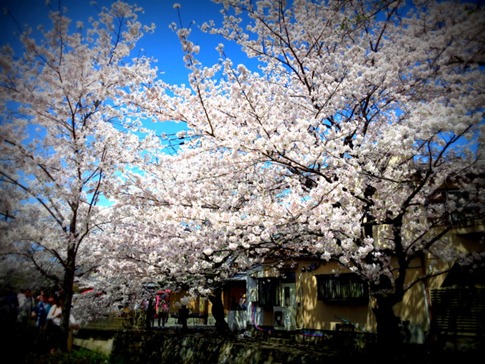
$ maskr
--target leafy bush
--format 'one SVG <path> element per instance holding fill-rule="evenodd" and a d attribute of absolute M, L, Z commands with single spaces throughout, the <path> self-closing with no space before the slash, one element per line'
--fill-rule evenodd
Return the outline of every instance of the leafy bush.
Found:
<path fill-rule="evenodd" d="M 103 354 L 86 349 L 80 348 L 76 349 L 69 353 L 47 354 L 38 355 L 38 353 L 29 355 L 25 358 L 25 363 L 48 364 L 106 364 L 110 363 L 109 357 Z"/>

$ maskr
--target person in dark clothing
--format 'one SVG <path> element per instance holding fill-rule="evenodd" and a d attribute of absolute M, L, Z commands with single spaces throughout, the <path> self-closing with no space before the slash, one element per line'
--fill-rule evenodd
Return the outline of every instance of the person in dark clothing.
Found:
<path fill-rule="evenodd" d="M 17 295 L 13 289 L 9 286 L 0 288 L 0 347 L 2 350 L 2 355 L 8 358 L 10 354 L 15 355 L 16 349 L 17 348 L 16 341 L 17 319 L 19 307 Z"/>
<path fill-rule="evenodd" d="M 146 313 L 146 328 L 149 329 L 154 326 L 155 312 L 155 308 L 153 298 L 150 298 L 148 302 Z"/>
<path fill-rule="evenodd" d="M 188 329 L 187 323 L 187 321 L 189 314 L 189 309 L 185 306 L 187 305 L 182 305 L 182 306 L 178 311 L 178 321 L 180 325 L 181 323 L 183 331 Z"/>
<path fill-rule="evenodd" d="M 165 300 L 161 300 L 161 301 L 157 310 L 158 312 L 158 326 L 165 326 L 166 322 L 167 323 L 169 315 L 169 308 L 167 303 Z"/>

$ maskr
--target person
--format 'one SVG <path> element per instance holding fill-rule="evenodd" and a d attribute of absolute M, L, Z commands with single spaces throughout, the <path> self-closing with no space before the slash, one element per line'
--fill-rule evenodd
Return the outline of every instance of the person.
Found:
<path fill-rule="evenodd" d="M 33 312 L 35 319 L 35 325 L 36 329 L 35 340 L 34 344 L 38 352 L 44 352 L 48 348 L 47 341 L 46 330 L 47 320 L 47 316 L 51 306 L 48 302 L 48 298 L 43 292 L 37 296 L 37 302 L 34 307 Z"/>
<path fill-rule="evenodd" d="M 63 339 L 62 318 L 62 312 L 64 305 L 64 298 L 55 295 L 54 299 L 54 303 L 51 307 L 48 313 L 47 318 L 47 324 L 46 328 L 47 340 L 49 348 L 50 353 L 54 354 L 64 347 Z M 69 327 L 75 329 L 79 327 L 74 317 L 71 312 L 69 319 Z"/>
<path fill-rule="evenodd" d="M 17 347 L 15 331 L 16 333 L 16 328 L 18 312 L 18 300 L 16 292 L 11 286 L 7 285 L 1 287 L 0 292 L 0 348 L 2 348 L 2 355 L 7 358 L 10 353 L 15 354 L 15 348 Z"/>
<path fill-rule="evenodd" d="M 159 306 L 157 307 L 158 313 L 157 311 L 158 317 L 158 325 L 159 327 L 161 323 L 162 325 L 160 326 L 165 326 L 166 322 L 167 323 L 169 315 L 169 308 L 167 303 L 165 300 L 161 300 Z"/>
<path fill-rule="evenodd" d="M 183 331 L 188 329 L 187 324 L 187 322 L 189 314 L 189 310 L 184 303 L 178 311 L 178 321 L 180 325 L 181 323 Z"/>
<path fill-rule="evenodd" d="M 33 311 L 35 314 L 35 325 L 38 329 L 42 331 L 45 329 L 47 321 L 47 316 L 50 309 L 50 305 L 47 301 L 47 298 L 43 293 L 39 295 L 37 304 L 34 307 Z"/>
<path fill-rule="evenodd" d="M 154 326 L 155 307 L 154 306 L 153 298 L 149 298 L 146 310 L 146 328 L 148 329 Z"/>
<path fill-rule="evenodd" d="M 54 296 L 54 302 L 50 308 L 47 315 L 46 320 L 46 326 L 47 344 L 49 348 L 49 353 L 53 354 L 57 352 L 61 345 L 62 335 L 61 321 L 62 317 L 62 309 L 60 300 L 58 296 Z"/>
<path fill-rule="evenodd" d="M 34 304 L 33 298 L 30 289 L 21 289 L 17 296 L 19 306 L 18 311 L 17 322 L 23 325 L 28 325 L 31 321 Z"/>
<path fill-rule="evenodd" d="M 246 303 L 246 294 L 243 294 L 240 299 L 239 302 L 239 309 L 241 310 L 245 310 L 247 308 Z"/>

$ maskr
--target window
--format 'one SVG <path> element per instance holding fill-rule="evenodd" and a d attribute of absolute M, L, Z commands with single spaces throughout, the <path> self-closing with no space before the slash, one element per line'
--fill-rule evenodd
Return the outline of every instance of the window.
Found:
<path fill-rule="evenodd" d="M 279 299 L 278 288 L 279 286 L 277 278 L 262 278 L 258 280 L 259 307 L 268 308 L 273 308 L 273 306 L 279 306 Z"/>
<path fill-rule="evenodd" d="M 356 274 L 350 273 L 345 273 L 337 275 L 333 274 L 317 275 L 318 300 L 337 303 L 339 302 L 363 304 L 368 302 L 368 289 L 366 284 Z"/>

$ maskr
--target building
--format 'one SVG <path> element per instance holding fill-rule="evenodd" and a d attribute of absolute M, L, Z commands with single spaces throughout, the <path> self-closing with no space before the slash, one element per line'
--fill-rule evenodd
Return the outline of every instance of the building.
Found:
<path fill-rule="evenodd" d="M 283 264 L 269 261 L 246 272 L 246 276 L 227 281 L 224 290 L 224 300 L 229 324 L 232 329 L 242 331 L 248 328 L 271 332 L 289 332 L 301 337 L 323 337 L 337 331 L 346 331 L 375 334 L 377 325 L 373 310 L 374 303 L 367 286 L 359 277 L 341 266 L 337 261 L 323 261 L 302 258 L 289 260 Z M 401 303 L 394 306 L 394 313 L 400 318 L 403 330 L 407 333 L 409 344 L 422 344 L 427 341 L 440 346 L 477 346 L 485 343 L 485 268 L 479 265 L 461 266 L 458 261 L 452 262 L 439 261 L 430 254 L 422 253 L 408 265 L 406 283 L 415 282 L 406 292 Z M 444 238 L 461 252 L 485 257 L 485 221 L 475 204 L 465 204 L 460 214 L 453 213 L 447 216 L 452 228 Z M 461 193 L 448 184 L 438 191 L 439 198 L 433 202 L 446 203 L 450 195 Z M 235 301 L 242 294 L 244 282 L 247 304 L 246 309 L 236 308 Z M 379 240 L 379 231 L 375 235 Z"/>

